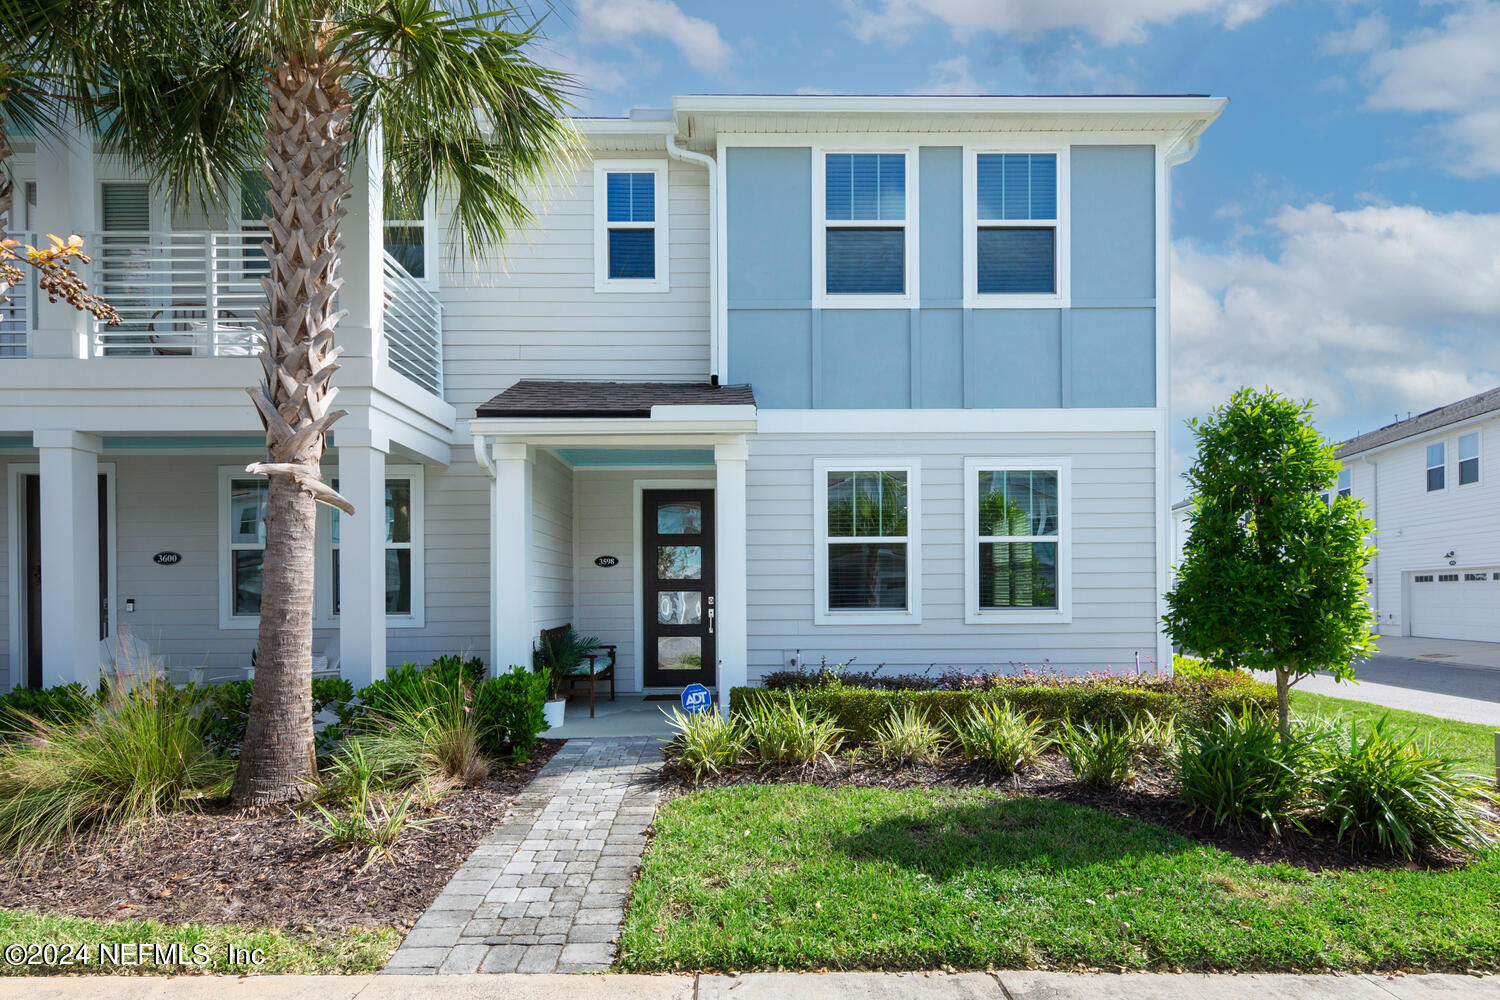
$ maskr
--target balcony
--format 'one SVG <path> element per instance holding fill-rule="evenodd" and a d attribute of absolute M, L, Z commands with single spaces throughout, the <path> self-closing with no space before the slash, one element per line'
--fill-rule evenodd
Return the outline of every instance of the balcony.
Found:
<path fill-rule="evenodd" d="M 84 245 L 93 262 L 81 269 L 92 290 L 103 296 L 120 314 L 122 323 L 109 327 L 81 316 L 88 324 L 87 352 L 93 358 L 247 357 L 262 351 L 256 310 L 266 302 L 261 280 L 269 274 L 269 264 L 261 248 L 265 235 L 254 231 L 114 231 L 84 234 Z M 434 294 L 387 253 L 384 258 L 384 325 L 387 365 L 435 395 L 442 396 L 441 306 Z M 9 289 L 9 301 L 0 307 L 0 358 L 30 357 L 30 332 L 38 328 L 38 296 L 33 276 L 26 284 Z M 36 235 L 17 233 L 14 238 L 35 244 Z"/>

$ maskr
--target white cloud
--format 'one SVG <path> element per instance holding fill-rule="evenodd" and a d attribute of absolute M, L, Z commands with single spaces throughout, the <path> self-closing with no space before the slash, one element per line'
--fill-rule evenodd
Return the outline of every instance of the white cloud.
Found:
<path fill-rule="evenodd" d="M 551 68 L 567 74 L 572 77 L 585 100 L 590 93 L 616 93 L 624 89 L 629 79 L 623 66 L 592 58 L 570 47 L 561 46 L 548 42 L 540 46 L 541 61 Z"/>
<path fill-rule="evenodd" d="M 1319 419 L 1335 419 L 1343 431 L 1367 430 L 1391 420 L 1393 414 L 1424 410 L 1500 384 L 1493 344 L 1500 321 L 1500 214 L 1436 213 L 1415 206 L 1372 206 L 1346 211 L 1316 204 L 1283 210 L 1269 223 L 1278 245 L 1273 255 L 1235 251 L 1204 251 L 1181 241 L 1173 248 L 1173 409 L 1182 416 L 1204 413 L 1241 385 L 1270 386 L 1293 396 L 1317 401 Z"/>
<path fill-rule="evenodd" d="M 724 69 L 732 55 L 732 48 L 723 40 L 714 22 L 685 14 L 673 0 L 579 0 L 575 10 L 580 38 L 588 42 L 614 45 L 641 37 L 658 37 L 673 44 L 691 65 L 700 71 L 713 72 Z"/>
<path fill-rule="evenodd" d="M 877 38 L 894 44 L 905 40 L 911 30 L 932 18 L 944 23 L 958 39 L 965 39 L 980 31 L 1029 38 L 1054 29 L 1080 30 L 1108 44 L 1144 41 L 1151 25 L 1170 23 L 1183 15 L 1211 15 L 1230 30 L 1259 17 L 1279 0 L 1038 0 L 842 0 L 855 36 L 866 43 Z"/>
<path fill-rule="evenodd" d="M 969 57 L 965 55 L 958 55 L 935 64 L 928 82 L 916 89 L 914 93 L 928 95 L 973 95 L 986 93 L 984 86 L 974 79 L 971 70 Z"/>
<path fill-rule="evenodd" d="M 1500 174 L 1500 54 L 1500 3 L 1468 3 L 1447 14 L 1438 26 L 1415 31 L 1393 45 L 1383 19 L 1377 13 L 1359 21 L 1351 30 L 1331 36 L 1326 43 L 1332 51 L 1367 52 L 1366 77 L 1372 87 L 1366 103 L 1370 108 L 1442 115 L 1441 133 L 1456 152 L 1449 165 L 1454 172 L 1470 175 Z"/>

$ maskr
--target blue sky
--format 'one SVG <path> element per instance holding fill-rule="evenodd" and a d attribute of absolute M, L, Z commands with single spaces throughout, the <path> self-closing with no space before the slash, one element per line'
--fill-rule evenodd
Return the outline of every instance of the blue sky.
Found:
<path fill-rule="evenodd" d="M 1343 0 L 767 0 L 727 3 L 658 0 L 574 0 L 548 17 L 548 60 L 578 75 L 587 114 L 623 114 L 634 106 L 661 106 L 680 93 L 1208 93 L 1231 101 L 1194 160 L 1174 171 L 1173 418 L 1202 414 L 1242 383 L 1268 385 L 1318 402 L 1318 425 L 1331 437 L 1347 436 L 1500 384 L 1500 2 L 1434 2 L 1382 5 Z M 1179 469 L 1191 441 L 1175 434 Z"/>

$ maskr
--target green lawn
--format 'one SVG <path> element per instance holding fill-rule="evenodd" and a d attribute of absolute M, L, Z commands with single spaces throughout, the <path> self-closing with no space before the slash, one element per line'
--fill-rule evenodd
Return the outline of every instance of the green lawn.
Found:
<path fill-rule="evenodd" d="M 138 920 L 106 921 L 13 910 L 0 910 L 0 946 L 5 949 L 0 975 L 34 975 L 54 973 L 151 975 L 184 972 L 311 974 L 355 974 L 377 972 L 400 942 L 403 932 L 390 928 L 369 930 L 323 931 L 300 934 L 234 925 L 170 925 Z M 78 962 L 76 948 L 69 964 L 55 947 L 32 954 L 27 945 L 58 946 L 87 946 L 87 963 Z M 180 958 L 148 950 L 143 958 L 139 950 L 125 946 L 145 943 L 165 950 L 178 944 Z M 259 949 L 262 963 L 228 952 L 231 946 L 245 953 Z M 201 945 L 204 962 L 194 960 L 194 948 Z M 101 954 L 101 944 L 116 949 L 113 954 Z M 16 945 L 23 946 L 20 959 L 13 953 Z"/>
<path fill-rule="evenodd" d="M 1131 968 L 1242 969 L 1500 968 L 1500 848 L 1463 870 L 1440 873 L 1390 871 L 1313 874 L 1288 865 L 1253 865 L 1155 826 L 1060 802 L 1003 796 L 977 789 L 822 788 L 800 785 L 747 785 L 701 791 L 672 800 L 660 810 L 623 931 L 619 967 L 631 971 L 863 968 L 1122 966 Z"/>
<path fill-rule="evenodd" d="M 1320 715 L 1342 719 L 1345 723 L 1352 719 L 1360 724 L 1375 723 L 1388 714 L 1392 723 L 1431 735 L 1433 739 L 1447 744 L 1456 752 L 1471 760 L 1478 773 L 1494 776 L 1496 765 L 1494 735 L 1497 727 L 1455 721 L 1355 700 L 1333 697 L 1293 689 L 1291 696 L 1293 714 L 1301 716 Z"/>

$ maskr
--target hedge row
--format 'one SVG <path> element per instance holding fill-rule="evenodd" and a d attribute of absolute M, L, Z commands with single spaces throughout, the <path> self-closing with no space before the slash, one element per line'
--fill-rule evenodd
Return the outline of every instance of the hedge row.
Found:
<path fill-rule="evenodd" d="M 946 730 L 945 717 L 962 718 L 974 703 L 1003 702 L 1024 713 L 1045 719 L 1102 725 L 1125 718 L 1142 720 L 1148 713 L 1157 719 L 1172 718 L 1186 722 L 1205 722 L 1227 709 L 1237 713 L 1248 707 L 1275 712 L 1275 687 L 1240 674 L 1205 680 L 1151 679 L 1114 680 L 1084 679 L 1076 682 L 1037 684 L 1023 678 L 1015 684 L 996 684 L 984 689 L 954 690 L 884 690 L 835 686 L 786 690 L 739 687 L 730 690 L 731 713 L 748 713 L 756 704 L 796 702 L 799 706 L 828 714 L 855 742 L 870 740 L 874 727 L 908 706 L 916 707 L 931 722 Z"/>

